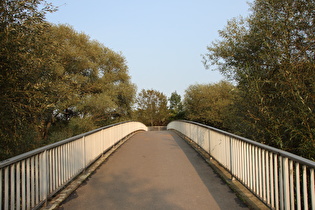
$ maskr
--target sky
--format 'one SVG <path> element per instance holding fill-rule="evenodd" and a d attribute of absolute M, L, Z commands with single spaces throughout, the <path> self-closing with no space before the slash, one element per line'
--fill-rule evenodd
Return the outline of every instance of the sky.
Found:
<path fill-rule="evenodd" d="M 227 21 L 240 15 L 245 17 L 250 14 L 248 2 L 254 2 L 252 0 L 149 0 L 70 0 L 53 0 L 53 5 L 58 7 L 58 11 L 47 15 L 47 21 L 57 24 L 67 24 L 72 26 L 75 30 L 89 35 L 91 39 L 98 41 L 114 51 L 122 54 L 126 59 L 132 83 L 136 84 L 138 92 L 144 89 L 153 89 L 162 92 L 168 97 L 175 91 L 183 97 L 186 90 L 190 85 L 216 83 L 225 78 L 217 71 L 206 70 L 202 63 L 202 55 L 207 53 L 207 46 L 219 38 L 218 30 L 222 30 L 227 25 Z"/>

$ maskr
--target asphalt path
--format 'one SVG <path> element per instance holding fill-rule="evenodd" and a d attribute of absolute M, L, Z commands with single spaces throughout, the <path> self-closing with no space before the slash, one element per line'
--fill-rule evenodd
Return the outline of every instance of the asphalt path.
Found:
<path fill-rule="evenodd" d="M 196 151 L 191 148 L 187 143 L 172 131 L 152 131 L 150 132 L 142 132 L 135 135 L 123 145 L 79 188 L 63 203 L 60 209 L 70 210 L 73 209 L 87 209 L 91 210 L 104 209 L 118 210 L 125 209 L 192 209 L 196 210 L 209 209 L 248 209 L 221 179 L 215 174 L 211 168 Z"/>

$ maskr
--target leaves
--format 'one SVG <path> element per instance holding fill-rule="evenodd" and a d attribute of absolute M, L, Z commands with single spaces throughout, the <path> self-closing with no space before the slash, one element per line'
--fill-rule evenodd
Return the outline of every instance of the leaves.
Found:
<path fill-rule="evenodd" d="M 193 85 L 189 86 L 186 90 L 184 101 L 184 106 L 186 113 L 188 119 L 206 124 L 220 128 L 224 128 L 224 124 L 225 112 L 228 107 L 232 102 L 234 92 L 234 86 L 228 82 L 222 81 L 216 84 L 201 84 Z"/>
<path fill-rule="evenodd" d="M 79 33 L 69 26 L 65 25 L 52 25 L 46 22 L 44 18 L 46 12 L 51 12 L 54 8 L 40 0 L 13 1 L 7 0 L 0 2 L 0 45 L 0 113 L 3 119 L 0 123 L 0 160 L 35 148 L 62 136 L 57 133 L 72 134 L 83 131 L 88 127 L 76 126 L 80 121 L 82 126 L 86 119 L 91 127 L 100 126 L 130 117 L 131 108 L 135 95 L 135 86 L 131 84 L 125 59 L 122 55 L 107 48 L 97 41 L 93 41 L 83 33 Z"/>
<path fill-rule="evenodd" d="M 256 0 L 252 6 L 252 14 L 244 22 L 234 20 L 230 21 L 225 29 L 220 32 L 222 40 L 213 43 L 208 48 L 208 52 L 205 56 L 206 62 L 218 65 L 219 70 L 225 75 L 229 75 L 237 82 L 240 96 L 236 98 L 232 112 L 237 115 L 234 120 L 235 124 L 242 122 L 243 126 L 233 126 L 245 135 L 256 140 L 284 149 L 309 158 L 315 158 L 314 154 L 305 150 L 305 143 L 315 149 L 314 137 L 315 117 L 314 113 L 315 95 L 314 87 L 315 81 L 315 68 L 314 57 L 315 53 L 314 42 L 315 38 L 314 17 L 315 2 L 302 0 L 288 1 Z M 314 142 L 310 144 L 306 142 Z"/>
<path fill-rule="evenodd" d="M 145 90 L 143 89 L 138 95 L 136 102 L 137 102 L 137 112 L 136 110 L 137 119 L 147 125 L 153 126 L 160 125 L 158 126 L 165 125 L 168 119 L 169 115 L 169 111 L 167 107 L 167 97 L 162 93 L 158 91 L 154 90 Z"/>

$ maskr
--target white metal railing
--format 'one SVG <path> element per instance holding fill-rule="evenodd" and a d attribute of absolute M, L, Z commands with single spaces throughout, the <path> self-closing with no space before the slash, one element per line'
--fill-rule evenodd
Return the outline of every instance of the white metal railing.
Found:
<path fill-rule="evenodd" d="M 17 209 L 31 209 L 36 208 L 43 204 L 47 199 L 56 193 L 98 158 L 106 151 L 125 137 L 134 132 L 141 130 L 148 130 L 144 124 L 137 122 L 125 122 L 104 127 L 67 139 L 26 153 L 1 162 L 0 163 L 0 210 Z"/>
<path fill-rule="evenodd" d="M 314 176 L 315 162 L 301 157 L 242 137 L 208 126 L 194 122 L 184 121 L 174 121 L 168 124 L 167 128 L 176 130 L 188 137 L 196 143 L 207 152 L 224 167 L 237 179 L 250 190 L 268 206 L 273 209 L 315 209 L 315 181 Z"/>

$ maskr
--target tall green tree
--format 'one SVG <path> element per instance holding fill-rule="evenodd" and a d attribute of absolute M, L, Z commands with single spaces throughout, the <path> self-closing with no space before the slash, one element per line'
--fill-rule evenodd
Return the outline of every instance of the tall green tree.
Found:
<path fill-rule="evenodd" d="M 234 86 L 228 82 L 224 81 L 214 84 L 201 84 L 193 85 L 189 86 L 186 90 L 184 101 L 184 107 L 187 119 L 209 125 L 219 128 L 224 128 L 224 121 L 227 114 L 227 107 L 233 102 Z"/>
<path fill-rule="evenodd" d="M 172 93 L 170 98 L 168 99 L 170 104 L 169 106 L 171 117 L 170 115 L 170 120 L 183 119 L 185 114 L 183 108 L 183 104 L 181 99 L 181 95 L 179 95 L 176 91 Z"/>
<path fill-rule="evenodd" d="M 315 1 L 291 0 L 276 1 L 270 0 L 256 0 L 252 6 L 252 14 L 246 19 L 232 19 L 224 30 L 220 31 L 221 40 L 212 43 L 208 48 L 208 52 L 205 56 L 206 65 L 216 64 L 221 72 L 232 77 L 237 81 L 240 95 L 238 102 L 239 106 L 237 113 L 242 113 L 242 118 L 247 120 L 246 125 L 246 131 L 251 130 L 251 134 L 247 133 L 250 137 L 262 142 L 311 158 L 315 158 L 315 117 L 314 113 L 315 103 L 315 64 L 314 60 L 315 48 L 315 36 L 314 17 Z"/>
<path fill-rule="evenodd" d="M 19 0 L 13 1 L 5 0 L 0 2 L 0 98 L 0 114 L 2 118 L 0 125 L 0 156 L 3 157 L 23 151 L 34 148 L 35 142 L 29 140 L 37 137 L 33 123 L 35 118 L 32 114 L 42 108 L 35 105 L 44 98 L 38 95 L 36 81 L 43 78 L 51 72 L 43 67 L 50 65 L 50 60 L 51 56 L 50 52 L 51 46 L 46 44 L 48 40 L 43 36 L 48 26 L 44 19 L 45 13 L 54 10 L 50 5 L 45 5 L 43 1 L 39 0 L 34 1 L 28 0 Z"/>
<path fill-rule="evenodd" d="M 138 95 L 137 100 L 136 98 L 137 108 L 136 112 L 137 118 L 138 120 L 149 126 L 157 126 L 166 125 L 167 121 L 169 117 L 169 111 L 167 105 L 167 97 L 161 92 L 154 90 L 145 90 L 143 89 Z"/>
<path fill-rule="evenodd" d="M 58 75 L 58 79 L 50 78 L 57 82 L 57 86 L 51 86 L 55 92 L 59 91 L 58 101 L 51 97 L 54 108 L 46 111 L 47 118 L 42 118 L 47 128 L 57 120 L 60 121 L 54 124 L 71 122 L 76 131 L 71 134 L 76 134 L 84 132 L 94 128 L 122 120 L 130 119 L 131 115 L 131 106 L 133 105 L 135 96 L 135 87 L 130 81 L 130 77 L 128 74 L 128 68 L 124 57 L 120 54 L 114 52 L 96 41 L 91 41 L 89 37 L 83 33 L 78 33 L 70 27 L 65 25 L 51 26 L 50 39 L 55 41 L 59 45 L 55 49 L 54 54 L 58 55 L 55 61 L 56 65 L 54 68 Z M 89 121 L 88 125 L 87 127 L 85 121 Z"/>
<path fill-rule="evenodd" d="M 114 52 L 96 41 L 92 41 L 85 33 L 78 33 L 69 26 L 64 25 L 54 26 L 45 21 L 45 13 L 55 10 L 52 6 L 39 0 L 35 1 L 12 1 L 6 0 L 0 2 L 0 82 L 0 113 L 3 118 L 0 123 L 0 160 L 30 150 L 47 143 L 100 126 L 121 120 L 131 118 L 131 108 L 135 98 L 135 86 L 131 83 L 125 59 L 122 55 Z M 64 129 L 68 131 L 62 134 Z"/>

